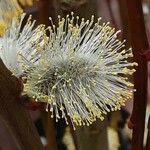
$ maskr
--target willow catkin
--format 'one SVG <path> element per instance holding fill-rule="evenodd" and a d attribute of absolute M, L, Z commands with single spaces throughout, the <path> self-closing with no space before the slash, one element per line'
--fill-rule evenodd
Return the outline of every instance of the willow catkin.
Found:
<path fill-rule="evenodd" d="M 26 60 L 28 69 L 27 74 L 27 82 L 25 85 L 25 91 L 37 101 L 40 102 L 44 102 L 47 104 L 46 111 L 51 111 L 51 117 L 55 117 L 56 121 L 60 118 L 65 118 L 67 124 L 68 123 L 67 116 L 69 116 L 73 125 L 88 125 L 95 121 L 97 118 L 104 119 L 104 115 L 111 111 L 119 110 L 124 105 L 126 100 L 132 98 L 133 92 L 133 84 L 129 81 L 128 77 L 132 75 L 135 71 L 134 66 L 138 65 L 134 62 L 129 62 L 127 58 L 133 57 L 132 50 L 131 48 L 126 50 L 124 44 L 125 41 L 121 41 L 116 37 L 120 31 L 115 31 L 115 29 L 109 26 L 109 23 L 101 23 L 100 18 L 95 24 L 93 15 L 90 20 L 85 20 L 83 17 L 80 22 L 79 16 L 75 17 L 72 12 L 70 17 L 68 14 L 65 19 L 58 16 L 59 23 L 57 27 L 54 25 L 51 18 L 50 19 L 52 25 L 49 29 L 50 34 L 48 43 L 40 53 L 40 55 L 34 55 L 31 59 L 36 61 L 30 64 L 30 61 Z M 35 58 L 38 57 L 38 60 Z"/>
<path fill-rule="evenodd" d="M 45 34 L 45 29 L 44 25 L 40 25 L 36 27 L 35 26 L 35 21 L 30 20 L 33 18 L 30 15 L 25 23 L 24 17 L 27 15 L 23 14 L 21 16 L 15 17 L 12 20 L 8 28 L 5 33 L 0 39 L 0 56 L 7 68 L 11 70 L 14 75 L 18 77 L 23 76 L 28 68 L 25 68 L 25 67 L 24 63 L 26 64 L 26 61 L 25 62 L 22 60 L 31 60 L 30 61 L 30 65 L 32 64 L 32 60 L 34 62 L 33 58 L 33 55 L 37 55 L 34 58 L 34 59 L 38 59 L 37 53 L 41 50 L 47 38 Z M 24 26 L 22 23 L 24 20 Z"/>
<path fill-rule="evenodd" d="M 0 36 L 4 36 L 3 35 L 10 24 L 12 20 L 13 17 L 16 17 L 21 15 L 23 11 L 21 5 L 24 6 L 31 6 L 33 5 L 33 1 L 35 0 L 0 0 Z"/>

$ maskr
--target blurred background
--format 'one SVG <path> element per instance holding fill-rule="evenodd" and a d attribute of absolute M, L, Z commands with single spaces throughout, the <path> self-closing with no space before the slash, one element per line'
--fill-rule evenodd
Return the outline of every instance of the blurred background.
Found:
<path fill-rule="evenodd" d="M 42 110 L 30 111 L 29 109 L 33 122 L 34 122 L 40 136 L 42 142 L 46 150 L 132 150 L 131 144 L 132 134 L 130 129 L 128 129 L 127 124 L 131 114 L 133 105 L 133 100 L 128 100 L 124 108 L 120 111 L 111 113 L 106 116 L 104 121 L 97 120 L 94 124 L 88 127 L 79 127 L 74 131 L 71 126 L 67 126 L 64 120 L 61 120 L 56 123 L 53 119 L 51 119 L 49 114 Z M 127 9 L 125 4 L 126 0 L 39 0 L 34 2 L 33 6 L 21 6 L 27 14 L 33 14 L 33 19 L 37 20 L 36 24 L 43 24 L 50 25 L 49 18 L 52 17 L 54 22 L 57 23 L 57 16 L 59 15 L 64 16 L 72 11 L 81 18 L 83 17 L 89 20 L 93 14 L 97 20 L 98 17 L 102 17 L 102 22 L 110 22 L 110 25 L 118 30 L 122 31 L 119 38 L 127 40 L 126 45 L 127 49 L 131 44 L 129 32 L 129 27 L 127 19 Z M 1 122 L 0 123 L 0 150 L 17 150 L 9 134 Z M 150 43 L 150 0 L 143 0 L 142 5 L 147 36 Z M 146 123 L 144 140 L 144 144 L 146 145 L 148 128 L 147 130 L 148 119 L 150 112 L 150 81 L 148 81 L 148 100 L 146 114 Z M 149 68 L 148 76 L 148 80 L 150 80 L 150 64 L 148 64 Z"/>

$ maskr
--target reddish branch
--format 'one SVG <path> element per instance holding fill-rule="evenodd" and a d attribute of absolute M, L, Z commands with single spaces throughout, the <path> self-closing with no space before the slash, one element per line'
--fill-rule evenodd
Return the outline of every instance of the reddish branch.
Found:
<path fill-rule="evenodd" d="M 7 128 L 13 138 L 18 150 L 43 150 L 43 147 L 40 141 L 40 139 L 35 127 L 34 126 L 26 109 L 21 103 L 20 94 L 22 90 L 23 87 L 22 87 L 21 83 L 16 77 L 12 76 L 11 72 L 6 68 L 1 59 L 0 60 L 0 115 L 1 119 L 4 123 L 4 124 Z"/>
<path fill-rule="evenodd" d="M 122 39 L 126 39 L 126 48 L 129 48 L 131 46 L 129 34 L 129 29 L 128 16 L 126 4 L 126 0 L 118 0 L 119 10 L 121 22 L 122 35 Z"/>
<path fill-rule="evenodd" d="M 112 24 L 116 29 L 117 27 L 115 19 L 114 13 L 111 6 L 112 1 L 110 0 L 106 0 L 107 5 L 109 13 L 112 23 Z"/>
<path fill-rule="evenodd" d="M 134 76 L 135 82 L 135 87 L 137 91 L 135 92 L 134 97 L 134 103 L 133 110 L 132 114 L 131 121 L 133 125 L 133 130 L 132 149 L 135 150 L 143 150 L 143 140 L 145 121 L 146 102 L 147 100 L 147 62 L 144 55 L 141 54 L 145 53 L 149 48 L 149 47 L 146 35 L 144 23 L 143 14 L 142 9 L 141 0 L 127 0 L 127 5 L 126 3 L 128 10 L 128 17 L 130 27 L 131 43 L 133 48 L 133 52 L 135 57 L 135 61 L 138 63 L 138 67 L 136 72 Z"/>
<path fill-rule="evenodd" d="M 56 135 L 56 130 L 54 124 L 54 120 L 50 118 L 50 114 L 42 110 L 41 111 L 41 112 L 44 128 L 46 135 L 47 141 L 47 145 L 46 149 L 49 150 L 57 150 Z M 54 0 L 41 0 L 40 2 L 39 0 L 38 7 L 39 23 L 45 24 L 47 26 L 50 24 L 49 17 L 52 17 L 54 23 L 56 22 L 55 9 L 55 4 Z"/>
<path fill-rule="evenodd" d="M 50 23 L 49 18 L 50 16 L 53 20 L 55 24 L 55 17 L 56 19 L 55 12 L 55 1 L 53 0 L 40 0 L 38 3 L 38 8 L 39 22 L 40 23 L 44 24 L 48 26 Z"/>

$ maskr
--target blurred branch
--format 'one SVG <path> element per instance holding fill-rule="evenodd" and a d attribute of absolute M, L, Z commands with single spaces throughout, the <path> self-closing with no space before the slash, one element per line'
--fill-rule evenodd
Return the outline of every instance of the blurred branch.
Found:
<path fill-rule="evenodd" d="M 56 135 L 56 130 L 54 124 L 54 119 L 50 118 L 50 115 L 52 115 L 44 110 L 41 110 L 42 119 L 44 127 L 47 140 L 47 144 L 46 149 L 49 150 L 57 150 Z"/>
<path fill-rule="evenodd" d="M 75 131 L 74 132 L 71 128 L 71 133 L 77 150 L 100 150 L 100 149 L 104 150 L 108 150 L 107 130 L 107 117 L 103 122 L 99 120 L 98 120 L 95 122 L 90 126 L 77 127 L 77 130 Z M 77 15 L 81 18 L 90 19 L 92 14 L 93 15 L 95 16 L 95 21 L 97 18 L 97 1 L 95 0 L 72 0 L 74 1 L 68 0 L 57 0 L 57 12 L 61 14 L 65 17 L 65 15 L 71 13 L 69 12 L 74 11 L 75 15 Z"/>
<path fill-rule="evenodd" d="M 57 9 L 56 9 L 58 14 L 61 14 L 61 16 L 65 17 L 68 13 L 69 15 L 72 10 L 75 14 L 75 15 L 79 15 L 80 18 L 90 19 L 92 14 L 93 15 L 94 15 L 96 20 L 97 16 L 97 1 L 95 0 L 90 1 L 92 0 L 56 0 L 57 2 Z"/>
<path fill-rule="evenodd" d="M 49 22 L 49 17 L 53 17 L 52 18 L 54 21 L 55 23 L 55 14 L 56 16 L 55 11 L 55 0 L 40 0 L 38 3 L 38 9 L 39 19 L 39 23 L 46 24 L 44 25 L 49 25 L 50 21 Z"/>
<path fill-rule="evenodd" d="M 51 114 L 44 111 L 46 110 L 41 110 L 40 112 L 41 112 L 43 124 L 46 135 L 47 141 L 47 145 L 46 149 L 49 150 L 57 150 L 56 135 L 56 130 L 54 124 L 54 119 L 51 119 L 50 116 Z M 49 17 L 53 17 L 52 18 L 55 25 L 56 19 L 55 4 L 55 0 L 40 0 L 38 3 L 38 9 L 39 19 L 39 23 L 45 24 L 47 26 L 50 24 Z M 44 107 L 43 109 L 45 109 Z"/>
<path fill-rule="evenodd" d="M 40 140 L 39 136 L 29 115 L 29 114 L 25 108 L 21 105 L 20 94 L 22 91 L 23 87 L 21 83 L 15 76 L 12 76 L 11 72 L 6 68 L 1 59 L 0 60 L 0 115 L 1 119 L 4 123 L 13 138 L 18 150 L 43 150 L 43 147 Z"/>
<path fill-rule="evenodd" d="M 106 0 L 107 5 L 110 16 L 112 24 L 116 29 L 117 27 L 114 15 L 111 5 L 112 0 L 111 2 L 111 0 Z"/>
<path fill-rule="evenodd" d="M 134 95 L 134 103 L 133 110 L 132 114 L 131 121 L 133 125 L 133 131 L 132 146 L 132 150 L 143 150 L 143 140 L 145 121 L 145 116 L 147 97 L 147 62 L 143 54 L 149 49 L 149 47 L 147 39 L 145 30 L 143 14 L 142 9 L 141 0 L 127 0 L 126 6 L 128 11 L 128 19 L 130 27 L 129 30 L 130 30 L 131 40 L 131 44 L 132 44 L 135 61 L 138 63 L 138 67 L 136 72 L 134 76 L 135 83 L 135 87 L 136 91 Z"/>
<path fill-rule="evenodd" d="M 128 14 L 126 4 L 126 0 L 118 0 L 119 8 L 120 16 L 121 20 L 121 24 L 122 28 L 121 26 L 122 30 L 122 40 L 125 39 L 126 39 L 126 48 L 129 48 L 131 44 L 130 39 L 129 33 L 129 29 Z"/>

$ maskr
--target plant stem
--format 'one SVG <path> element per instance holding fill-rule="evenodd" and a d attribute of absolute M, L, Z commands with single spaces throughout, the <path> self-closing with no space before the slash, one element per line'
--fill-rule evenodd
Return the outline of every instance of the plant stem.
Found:
<path fill-rule="evenodd" d="M 131 39 L 131 43 L 133 50 L 135 60 L 138 64 L 137 70 L 135 74 L 134 73 L 135 87 L 136 91 L 134 95 L 134 101 L 133 110 L 132 114 L 131 121 L 133 124 L 133 129 L 132 146 L 132 150 L 143 150 L 143 141 L 145 122 L 145 115 L 147 99 L 147 62 L 143 54 L 147 50 L 149 49 L 148 41 L 146 35 L 145 27 L 144 24 L 144 20 L 143 16 L 141 0 L 127 0 L 126 6 L 127 4 L 128 15 L 129 27 Z"/>
<path fill-rule="evenodd" d="M 20 94 L 22 90 L 21 84 L 19 84 L 19 80 L 14 76 L 12 76 L 11 72 L 6 68 L 1 59 L 0 60 L 0 116 L 2 121 L 3 121 L 14 140 L 15 143 L 17 147 L 17 149 L 22 150 L 43 150 L 43 147 L 36 129 L 30 117 L 28 112 L 25 107 L 21 104 Z"/>

